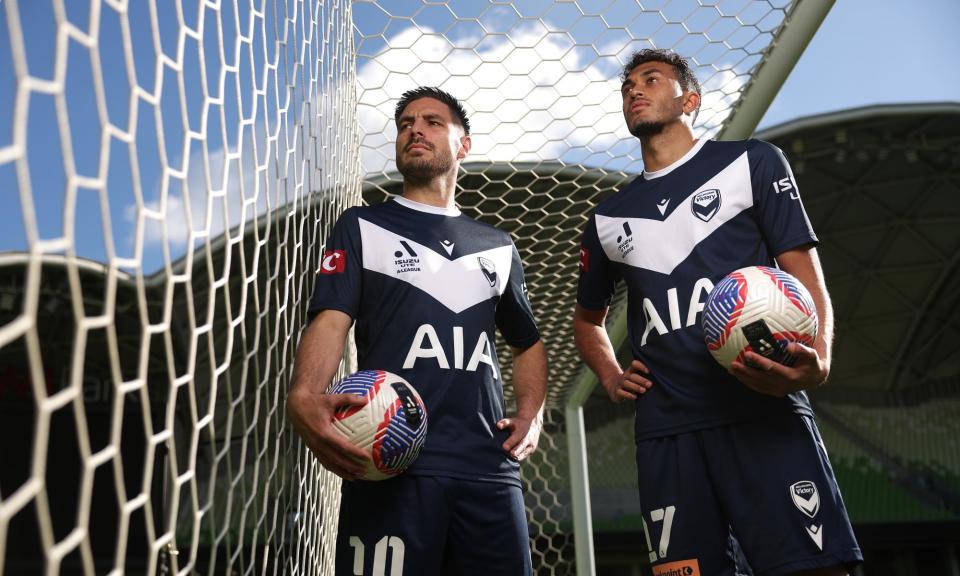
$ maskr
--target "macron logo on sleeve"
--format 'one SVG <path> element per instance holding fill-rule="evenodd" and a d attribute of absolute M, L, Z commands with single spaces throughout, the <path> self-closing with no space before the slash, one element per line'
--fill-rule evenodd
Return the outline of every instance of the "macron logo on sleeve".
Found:
<path fill-rule="evenodd" d="M 328 250 L 323 253 L 320 270 L 320 274 L 339 274 L 345 272 L 346 258 L 345 250 Z"/>

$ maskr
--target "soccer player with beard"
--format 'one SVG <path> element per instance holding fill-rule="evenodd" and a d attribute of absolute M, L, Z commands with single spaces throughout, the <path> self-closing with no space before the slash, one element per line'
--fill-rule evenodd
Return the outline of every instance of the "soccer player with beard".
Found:
<path fill-rule="evenodd" d="M 435 87 L 406 92 L 396 107 L 396 164 L 403 177 L 403 195 L 377 205 L 351 208 L 342 213 L 325 247 L 310 307 L 311 320 L 303 335 L 296 359 L 288 411 L 295 428 L 323 466 L 343 478 L 335 573 L 346 575 L 520 575 L 532 572 L 526 516 L 518 466 L 538 445 L 546 387 L 546 353 L 528 301 L 519 254 L 508 234 L 463 215 L 453 202 L 459 166 L 470 150 L 469 122 L 459 101 Z M 331 426 L 336 409 L 366 403 L 356 395 L 325 393 L 339 365 L 348 331 L 354 323 L 359 369 L 383 369 L 403 376 L 417 389 L 427 406 L 428 436 L 420 456 L 403 475 L 380 482 L 356 481 L 364 469 L 365 454 L 345 441 Z M 506 417 L 494 336 L 497 328 L 512 351 L 516 414 Z"/>
<path fill-rule="evenodd" d="M 780 150 L 763 141 L 720 142 L 695 138 L 692 126 L 700 105 L 700 86 L 687 61 L 669 50 L 640 50 L 625 66 L 622 77 L 623 112 L 629 131 L 641 141 L 644 173 L 596 207 L 583 232 L 578 293 L 573 325 L 577 347 L 613 402 L 635 402 L 635 436 L 640 500 L 653 575 L 731 575 L 737 573 L 737 542 L 755 574 L 843 575 L 862 559 L 805 391 L 823 385 L 831 368 L 832 310 L 815 247 L 817 239 L 806 216 L 793 175 Z M 726 372 L 708 353 L 699 317 L 710 288 L 730 271 L 750 265 L 777 266 L 798 278 L 812 294 L 819 313 L 819 333 L 813 347 L 792 343 L 788 349 L 797 362 L 787 367 L 749 351 Z M 604 328 L 608 307 L 619 280 L 626 282 L 632 362 L 622 369 Z"/>

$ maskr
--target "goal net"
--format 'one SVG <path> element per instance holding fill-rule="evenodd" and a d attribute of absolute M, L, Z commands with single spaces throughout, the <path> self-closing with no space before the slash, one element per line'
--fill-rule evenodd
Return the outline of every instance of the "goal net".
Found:
<path fill-rule="evenodd" d="M 546 426 L 539 450 L 523 468 L 534 562 L 538 574 L 570 574 L 576 571 L 569 466 L 563 404 L 581 371 L 569 332 L 580 230 L 592 205 L 642 168 L 638 144 L 623 128 L 618 73 L 631 52 L 644 47 L 669 47 L 691 58 L 705 87 L 697 134 L 707 138 L 721 131 L 797 6 L 788 0 L 749 0 L 433 2 L 318 0 L 5 0 L 0 7 L 0 334 L 0 573 L 331 574 L 340 481 L 317 464 L 287 423 L 283 404 L 323 242 L 342 209 L 363 202 L 375 203 L 400 189 L 393 161 L 393 106 L 404 91 L 418 85 L 440 86 L 465 102 L 473 128 L 473 149 L 461 177 L 457 201 L 464 212 L 511 232 L 524 260 L 532 303 L 549 349 L 551 373 Z M 596 416 L 590 450 L 605 471 L 594 494 L 598 529 L 634 529 L 628 434 L 619 413 L 614 421 Z"/>

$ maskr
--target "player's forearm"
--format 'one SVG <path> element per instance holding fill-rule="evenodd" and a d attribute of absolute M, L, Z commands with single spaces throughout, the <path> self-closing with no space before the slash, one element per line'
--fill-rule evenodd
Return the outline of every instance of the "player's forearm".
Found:
<path fill-rule="evenodd" d="M 828 293 L 824 290 L 818 290 L 811 294 L 817 307 L 818 315 L 818 332 L 814 347 L 828 368 L 830 367 L 832 358 L 832 349 L 834 325 L 834 320 L 832 304 Z"/>
<path fill-rule="evenodd" d="M 804 286 L 810 294 L 817 309 L 818 323 L 818 334 L 813 346 L 829 371 L 831 365 L 834 322 L 833 309 L 816 249 L 811 247 L 807 249 L 800 249 L 783 253 L 777 257 L 778 263 L 782 269 L 796 277 Z"/>
<path fill-rule="evenodd" d="M 611 342 L 603 324 L 575 316 L 573 325 L 574 329 L 574 340 L 581 357 L 587 365 L 597 376 L 601 384 L 621 374 L 622 370 L 618 362 Z"/>
<path fill-rule="evenodd" d="M 346 334 L 352 322 L 349 316 L 339 311 L 329 310 L 320 313 L 305 329 L 297 352 L 292 380 L 291 395 L 303 393 L 316 394 L 324 393 L 338 369 L 344 352 Z"/>
<path fill-rule="evenodd" d="M 525 350 L 513 349 L 513 382 L 517 405 L 517 416 L 531 420 L 542 421 L 542 414 L 546 396 L 548 371 L 546 351 L 542 339 Z"/>

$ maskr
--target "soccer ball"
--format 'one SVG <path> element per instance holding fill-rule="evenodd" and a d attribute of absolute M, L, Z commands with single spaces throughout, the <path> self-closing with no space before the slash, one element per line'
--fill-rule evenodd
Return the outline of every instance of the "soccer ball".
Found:
<path fill-rule="evenodd" d="M 334 414 L 333 427 L 356 446 L 366 451 L 371 457 L 362 480 L 383 480 L 400 474 L 417 458 L 425 442 L 427 430 L 427 413 L 423 401 L 412 385 L 398 375 L 381 370 L 363 370 L 348 376 L 332 387 L 327 393 L 333 394 L 348 393 L 366 397 L 368 401 L 364 406 L 347 406 L 340 409 Z"/>
<path fill-rule="evenodd" d="M 702 318 L 702 325 L 708 350 L 721 365 L 728 369 L 733 360 L 744 362 L 744 352 L 752 351 L 781 364 L 792 366 L 796 358 L 785 350 L 789 342 L 798 342 L 811 347 L 816 337 L 818 322 L 816 308 L 811 296 L 801 282 L 791 275 L 781 270 L 762 266 L 750 266 L 732 272 L 715 285 L 706 301 Z"/>

